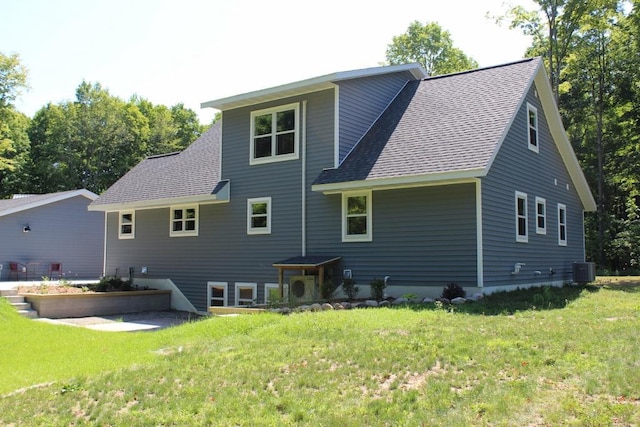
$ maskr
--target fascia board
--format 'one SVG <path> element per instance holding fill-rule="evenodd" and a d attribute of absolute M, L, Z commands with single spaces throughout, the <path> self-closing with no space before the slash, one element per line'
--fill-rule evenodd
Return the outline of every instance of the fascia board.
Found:
<path fill-rule="evenodd" d="M 7 209 L 0 212 L 0 216 L 4 216 L 32 209 L 78 196 L 82 196 L 92 201 L 97 199 L 98 195 L 85 189 L 83 189 L 70 192 L 66 192 L 55 197 L 45 198 L 13 208 Z M 32 197 L 36 197 L 39 195 L 33 195 Z"/>
<path fill-rule="evenodd" d="M 349 191 L 366 189 L 377 190 L 387 190 L 428 186 L 436 186 L 475 182 L 475 179 L 485 175 L 485 169 L 474 169 L 470 170 L 414 176 L 408 176 L 368 180 L 312 185 L 312 191 L 321 192 L 325 194 L 335 194 Z"/>
<path fill-rule="evenodd" d="M 392 66 L 376 67 L 342 72 L 338 72 L 290 83 L 260 90 L 254 91 L 201 103 L 201 108 L 214 108 L 222 111 L 269 101 L 282 98 L 333 88 L 335 83 L 344 80 L 367 77 L 398 72 L 407 71 L 411 73 L 415 79 L 421 79 L 428 76 L 422 66 L 416 63 Z"/>

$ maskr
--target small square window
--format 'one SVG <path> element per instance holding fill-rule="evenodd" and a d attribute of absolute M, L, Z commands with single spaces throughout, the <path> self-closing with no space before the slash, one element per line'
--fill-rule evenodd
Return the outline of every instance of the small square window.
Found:
<path fill-rule="evenodd" d="M 185 207 L 171 207 L 171 222 L 170 235 L 171 237 L 192 236 L 198 236 L 198 206 L 187 206 Z"/>
<path fill-rule="evenodd" d="M 236 291 L 235 293 L 235 297 L 236 306 L 240 306 L 253 305 L 257 302 L 257 283 L 248 283 L 236 282 L 235 287 Z"/>
<path fill-rule="evenodd" d="M 208 282 L 208 303 L 209 307 L 224 306 L 228 306 L 227 295 L 227 282 Z"/>
<path fill-rule="evenodd" d="M 271 197 L 263 198 L 248 199 L 247 204 L 247 234 L 271 234 Z"/>
<path fill-rule="evenodd" d="M 124 211 L 119 213 L 119 239 L 133 239 L 135 236 L 135 211 L 130 211 L 124 212 Z"/>

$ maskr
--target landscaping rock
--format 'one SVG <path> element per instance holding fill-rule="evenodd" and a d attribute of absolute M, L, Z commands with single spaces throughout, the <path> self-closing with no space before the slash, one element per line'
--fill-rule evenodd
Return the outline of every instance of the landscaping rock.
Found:
<path fill-rule="evenodd" d="M 473 301 L 478 301 L 483 299 L 484 295 L 481 293 L 474 293 L 473 295 L 468 298 L 469 299 Z"/>
<path fill-rule="evenodd" d="M 451 304 L 460 305 L 466 303 L 467 299 L 462 297 L 456 297 L 451 300 Z"/>
<path fill-rule="evenodd" d="M 449 304 L 452 302 L 448 299 L 443 297 L 438 297 L 440 298 L 436 298 L 436 301 L 440 302 L 444 304 Z"/>
<path fill-rule="evenodd" d="M 421 302 L 424 303 L 432 303 L 436 301 L 434 299 L 429 297 L 424 297 L 426 298 L 423 298 Z"/>
<path fill-rule="evenodd" d="M 344 302 L 340 305 L 342 305 L 344 309 L 350 309 L 352 308 L 352 304 L 349 302 Z"/>
<path fill-rule="evenodd" d="M 366 306 L 371 307 L 378 307 L 379 305 L 378 301 L 374 300 L 366 300 L 365 302 Z"/>
<path fill-rule="evenodd" d="M 333 307 L 334 309 L 339 310 L 344 310 L 345 308 L 343 304 L 339 303 L 335 303 Z"/>
<path fill-rule="evenodd" d="M 318 303 L 314 303 L 309 307 L 310 311 L 314 311 L 314 312 L 318 311 L 322 311 L 323 309 L 323 307 Z"/>
<path fill-rule="evenodd" d="M 406 298 L 402 297 L 395 299 L 392 304 L 394 305 L 398 305 L 407 303 L 410 301 Z"/>
<path fill-rule="evenodd" d="M 331 304 L 327 303 L 325 303 L 321 305 L 322 310 L 334 310 L 334 308 Z"/>
<path fill-rule="evenodd" d="M 387 307 L 391 305 L 390 301 L 384 300 L 382 301 L 377 305 L 380 307 Z"/>

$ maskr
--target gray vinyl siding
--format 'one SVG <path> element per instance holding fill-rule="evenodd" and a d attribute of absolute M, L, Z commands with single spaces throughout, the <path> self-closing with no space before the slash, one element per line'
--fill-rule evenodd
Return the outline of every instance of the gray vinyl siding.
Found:
<path fill-rule="evenodd" d="M 90 212 L 86 209 L 91 200 L 82 196 L 78 196 L 1 217 L 0 219 L 0 261 L 3 265 L 0 277 L 3 281 L 9 279 L 9 262 L 33 263 L 30 279 L 39 280 L 48 273 L 49 263 L 61 262 L 65 278 L 70 280 L 87 279 L 97 279 L 102 273 L 104 238 L 104 214 L 100 212 Z M 22 230 L 25 224 L 29 224 L 31 232 L 25 234 Z"/>
<path fill-rule="evenodd" d="M 583 208 L 558 151 L 552 140 L 544 113 L 533 87 L 528 93 L 488 174 L 482 181 L 484 280 L 485 286 L 499 286 L 538 283 L 542 284 L 554 281 L 571 281 L 572 262 L 584 261 Z M 516 242 L 515 191 L 527 193 L 528 243 Z M 527 136 L 528 132 L 527 101 L 536 107 L 538 112 L 539 154 L 529 150 Z M 558 202 L 567 206 L 567 247 L 558 246 Z M 536 196 L 546 200 L 546 235 L 536 234 Z M 526 263 L 519 274 L 512 275 L 515 263 Z M 551 268 L 556 274 L 549 274 Z"/>
<path fill-rule="evenodd" d="M 300 114 L 302 119 L 302 102 L 306 100 L 307 116 L 306 130 L 307 158 L 306 190 L 308 199 L 322 196 L 310 191 L 311 183 L 322 169 L 333 165 L 334 115 L 334 90 L 327 90 L 256 106 L 226 111 L 223 115 L 222 179 L 230 180 L 230 203 L 201 205 L 199 209 L 199 235 L 195 237 L 169 237 L 169 208 L 141 210 L 136 211 L 135 240 L 121 240 L 117 238 L 117 213 L 109 213 L 108 251 L 109 255 L 108 273 L 119 269 L 120 274 L 126 275 L 129 267 L 134 267 L 137 273 L 143 265 L 148 268 L 149 277 L 171 278 L 196 308 L 203 310 L 207 307 L 207 282 L 227 282 L 228 305 L 235 305 L 235 282 L 258 283 L 258 301 L 264 301 L 264 283 L 278 283 L 278 270 L 273 267 L 273 263 L 302 254 L 302 159 L 292 160 L 256 165 L 249 165 L 250 147 L 250 111 L 298 102 L 301 102 Z M 247 199 L 270 197 L 272 205 L 271 235 L 247 235 Z"/>
<path fill-rule="evenodd" d="M 395 286 L 409 286 L 442 287 L 451 282 L 464 286 L 475 286 L 477 274 L 475 202 L 475 184 L 460 184 L 447 186 L 379 191 L 372 192 L 373 242 L 342 242 L 341 225 L 341 195 L 324 195 L 309 205 L 309 212 L 318 212 L 310 217 L 309 230 L 310 252 L 314 254 L 342 256 L 342 268 L 352 270 L 353 276 L 359 284 L 368 285 L 372 279 L 390 276 L 388 293 L 392 294 Z"/>
<path fill-rule="evenodd" d="M 377 76 L 339 82 L 339 161 L 341 162 L 353 147 L 364 135 L 404 86 L 411 77 L 409 73 L 396 73 L 391 75 Z"/>

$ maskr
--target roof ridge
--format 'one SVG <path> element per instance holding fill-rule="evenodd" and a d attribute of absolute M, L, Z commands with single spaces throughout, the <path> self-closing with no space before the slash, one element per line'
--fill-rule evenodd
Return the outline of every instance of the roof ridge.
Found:
<path fill-rule="evenodd" d="M 483 71 L 500 68 L 528 62 L 531 62 L 540 58 L 539 56 L 535 56 L 537 57 L 526 58 L 506 63 L 499 64 L 483 67 L 457 72 L 427 77 L 421 81 L 429 81 L 454 76 L 469 74 L 476 72 Z"/>
<path fill-rule="evenodd" d="M 161 154 L 151 155 L 146 157 L 146 159 L 153 159 L 167 157 L 177 155 L 181 153 L 183 151 L 176 151 L 174 152 L 167 153 Z"/>

